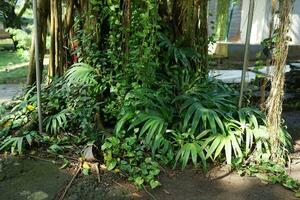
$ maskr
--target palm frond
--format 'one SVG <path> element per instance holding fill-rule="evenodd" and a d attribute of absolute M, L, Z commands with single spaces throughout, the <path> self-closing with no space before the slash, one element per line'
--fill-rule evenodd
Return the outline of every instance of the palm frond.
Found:
<path fill-rule="evenodd" d="M 70 84 L 96 84 L 97 82 L 95 78 L 96 78 L 97 74 L 97 70 L 91 66 L 85 63 L 75 63 L 72 67 L 66 74 L 66 81 Z"/>

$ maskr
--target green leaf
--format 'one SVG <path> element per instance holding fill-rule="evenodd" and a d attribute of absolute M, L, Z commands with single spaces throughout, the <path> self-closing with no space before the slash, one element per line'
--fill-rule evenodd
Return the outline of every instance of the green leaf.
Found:
<path fill-rule="evenodd" d="M 88 174 L 89 176 L 89 173 L 90 169 L 86 168 L 83 168 L 82 171 L 83 174 L 87 176 Z"/>
<path fill-rule="evenodd" d="M 110 161 L 108 166 L 107 167 L 108 172 L 109 171 L 113 170 L 116 166 L 117 165 L 117 161 L 113 159 L 113 160 Z"/>
<path fill-rule="evenodd" d="M 160 182 L 159 182 L 155 180 L 151 180 L 150 183 L 151 189 L 154 189 L 161 185 Z"/>
<path fill-rule="evenodd" d="M 221 142 L 221 140 L 222 136 L 220 135 L 216 137 L 215 138 L 213 142 L 209 148 L 207 153 L 206 158 L 212 157 L 211 156 L 217 149 Z"/>
<path fill-rule="evenodd" d="M 144 181 L 144 179 L 143 178 L 139 176 L 140 177 L 136 177 L 134 180 L 135 184 L 139 186 L 143 185 Z"/>
<path fill-rule="evenodd" d="M 18 152 L 20 154 L 22 154 L 22 149 L 23 141 L 23 137 L 19 137 L 17 138 Z"/>
<path fill-rule="evenodd" d="M 226 161 L 229 166 L 231 163 L 232 157 L 232 153 L 231 142 L 228 138 L 225 144 L 225 149 Z"/>

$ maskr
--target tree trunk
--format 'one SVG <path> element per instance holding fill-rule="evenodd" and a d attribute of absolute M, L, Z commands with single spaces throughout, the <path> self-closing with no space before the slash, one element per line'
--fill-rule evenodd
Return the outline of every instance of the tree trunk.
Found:
<path fill-rule="evenodd" d="M 55 76 L 59 76 L 63 75 L 64 71 L 62 63 L 63 59 L 63 51 L 62 44 L 63 46 L 62 35 L 62 13 L 61 0 L 51 0 L 51 12 L 50 29 L 51 39 L 50 44 L 51 42 L 50 52 L 50 56 L 48 72 L 48 77 L 50 78 L 47 83 L 51 82 L 53 77 Z"/>
<path fill-rule="evenodd" d="M 72 0 L 67 0 L 66 7 L 66 11 L 63 23 L 63 28 L 64 26 L 63 33 L 63 42 L 65 47 L 68 47 L 64 49 L 63 48 L 64 56 L 62 62 L 63 68 L 64 70 L 68 69 L 66 68 L 74 63 L 72 63 L 71 55 L 72 51 L 71 47 L 72 39 L 72 27 L 74 19 L 73 20 L 74 8 L 74 1 Z"/>
<path fill-rule="evenodd" d="M 29 0 L 25 0 L 24 4 L 23 5 L 23 6 L 20 11 L 17 15 L 18 18 L 21 18 L 25 12 L 28 7 L 29 7 L 30 1 Z"/>
<path fill-rule="evenodd" d="M 266 88 L 268 80 L 268 78 L 264 76 L 261 82 L 260 93 L 260 108 L 261 110 L 265 110 L 266 98 Z M 269 24 L 269 38 L 271 39 L 273 33 L 274 21 L 276 5 L 276 0 L 272 0 L 271 14 L 271 18 Z M 268 75 L 269 69 L 269 65 L 273 64 L 272 63 L 272 58 L 270 57 L 269 59 L 269 56 L 266 60 L 267 70 L 267 77 Z"/>
<path fill-rule="evenodd" d="M 41 69 L 41 77 L 42 75 L 43 67 L 43 63 L 46 47 L 47 26 L 47 21 L 49 14 L 49 10 L 50 0 L 38 0 L 37 2 L 37 6 L 38 26 L 39 30 L 38 31 L 39 46 L 40 52 L 40 56 L 39 60 Z M 27 80 L 27 84 L 30 85 L 34 84 L 36 80 L 36 76 L 35 57 L 35 51 L 34 38 L 34 34 L 32 38 L 31 50 L 31 54 L 28 69 Z"/>
<path fill-rule="evenodd" d="M 128 64 L 129 50 L 129 43 L 130 31 L 131 13 L 131 0 L 124 0 L 123 3 L 122 7 L 123 13 L 122 19 L 123 25 L 122 49 L 124 56 L 123 54 L 124 61 L 124 65 L 126 65 Z"/>
<path fill-rule="evenodd" d="M 175 38 L 183 38 L 183 45 L 187 47 L 195 47 L 196 41 L 196 33 L 198 28 L 199 22 L 199 12 L 200 0 L 174 0 L 172 14 L 173 12 L 173 17 L 175 24 Z"/>
<path fill-rule="evenodd" d="M 226 39 L 228 28 L 228 21 L 229 9 L 230 1 L 228 0 L 218 0 L 217 9 L 216 29 L 216 40 L 218 41 L 222 41 Z"/>
<path fill-rule="evenodd" d="M 281 0 L 279 10 L 279 17 L 278 34 L 276 39 L 275 50 L 275 59 L 274 63 L 275 69 L 274 73 L 271 79 L 271 89 L 270 94 L 267 100 L 267 106 L 266 104 L 267 112 L 267 122 L 268 132 L 270 136 L 271 152 L 271 156 L 272 160 L 277 161 L 280 155 L 278 155 L 278 151 L 280 147 L 279 138 L 279 133 L 281 122 L 282 107 L 282 103 L 284 95 L 284 83 L 285 81 L 284 72 L 286 64 L 286 60 L 288 52 L 287 39 L 287 35 L 289 27 L 289 15 L 291 10 L 291 6 L 292 2 L 289 0 Z"/>
<path fill-rule="evenodd" d="M 206 75 L 208 72 L 208 27 L 207 18 L 208 12 L 207 14 L 208 6 L 208 0 L 201 0 L 200 3 L 200 28 L 199 32 L 200 32 L 198 40 L 199 40 L 199 53 L 201 57 L 200 61 L 200 65 L 197 71 L 198 73 Z"/>

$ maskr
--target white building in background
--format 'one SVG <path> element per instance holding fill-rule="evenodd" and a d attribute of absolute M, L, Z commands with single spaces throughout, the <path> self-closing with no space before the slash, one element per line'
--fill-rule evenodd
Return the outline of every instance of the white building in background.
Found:
<path fill-rule="evenodd" d="M 231 58 L 231 59 L 240 60 L 243 58 L 244 46 L 246 35 L 248 17 L 249 3 L 250 0 L 240 0 L 238 3 L 230 7 L 228 11 L 229 12 L 228 31 L 228 36 L 226 41 L 219 41 L 215 50 L 215 54 Z M 254 16 L 252 26 L 252 31 L 250 39 L 250 59 L 255 59 L 256 53 L 262 50 L 260 43 L 265 39 L 269 37 L 269 26 L 271 19 L 271 6 L 272 0 L 255 0 Z M 293 9 L 291 13 L 291 22 L 289 34 L 292 40 L 290 43 L 289 59 L 296 60 L 300 60 L 300 0 L 294 0 Z M 210 0 L 209 7 L 209 11 L 212 15 L 209 17 L 209 21 L 215 21 L 216 17 L 216 12 L 217 4 L 218 0 Z M 209 31 L 212 32 L 211 28 Z"/>

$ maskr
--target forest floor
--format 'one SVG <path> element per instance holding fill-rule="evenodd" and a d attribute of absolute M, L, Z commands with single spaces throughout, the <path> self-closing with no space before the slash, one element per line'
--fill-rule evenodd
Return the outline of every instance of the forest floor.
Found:
<path fill-rule="evenodd" d="M 162 200 L 221 200 L 225 199 L 232 200 L 290 200 L 297 199 L 293 192 L 285 189 L 279 185 L 267 184 L 254 177 L 241 177 L 235 172 L 230 173 L 225 167 L 215 167 L 206 174 L 198 170 L 193 169 L 179 170 L 171 170 L 167 169 L 161 173 L 159 178 L 162 186 L 154 190 L 149 189 L 145 190 L 139 190 L 118 175 L 109 173 L 102 173 L 99 182 L 96 176 L 89 176 L 79 175 L 75 180 L 69 189 L 64 199 L 69 200 L 94 200 L 98 199 L 107 200 L 120 200 L 125 199 L 149 200 L 153 199 Z M 60 165 L 27 156 L 15 157 L 0 156 L 0 200 L 24 200 L 22 199 L 34 200 L 59 199 L 67 185 L 72 178 L 75 171 L 63 169 L 59 169 Z M 300 161 L 298 164 L 300 148 L 300 111 L 284 111 L 284 117 L 294 140 L 294 147 L 295 151 L 292 155 L 291 176 L 300 182 Z M 21 90 L 19 86 L 11 85 L 0 86 L 0 102 L 3 94 L 9 99 Z"/>

